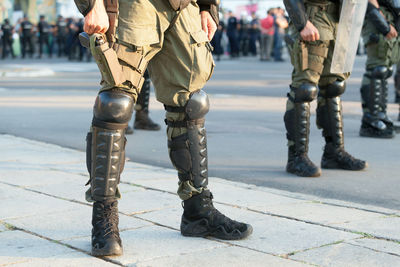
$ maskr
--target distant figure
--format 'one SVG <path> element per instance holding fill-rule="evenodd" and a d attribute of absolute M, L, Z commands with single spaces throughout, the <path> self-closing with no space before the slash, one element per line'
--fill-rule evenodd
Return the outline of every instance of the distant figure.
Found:
<path fill-rule="evenodd" d="M 3 31 L 2 40 L 2 47 L 3 45 L 2 57 L 3 59 L 7 57 L 7 56 L 9 52 L 12 56 L 12 58 L 16 58 L 15 57 L 12 47 L 12 40 L 13 42 L 12 36 L 13 32 L 13 28 L 10 24 L 8 19 L 6 19 L 5 18 L 4 23 L 1 27 L 2 33 Z"/>
<path fill-rule="evenodd" d="M 252 55 L 255 56 L 257 55 L 257 41 L 259 41 L 260 37 L 260 24 L 259 20 L 254 12 L 253 12 L 251 16 L 252 16 L 252 19 L 249 26 L 249 50 Z"/>
<path fill-rule="evenodd" d="M 288 22 L 285 16 L 285 10 L 279 7 L 275 9 L 275 23 L 274 44 L 274 53 L 273 51 L 274 56 L 274 60 L 279 62 L 280 61 L 284 61 L 282 57 L 283 42 L 283 38 L 285 33 L 285 30 L 288 26 Z"/>
<path fill-rule="evenodd" d="M 218 28 L 215 34 L 213 39 L 212 39 L 211 43 L 214 48 L 213 53 L 216 57 L 216 61 L 220 61 L 220 56 L 224 54 L 224 49 L 222 45 L 222 42 L 225 25 L 224 24 L 221 20 L 218 27 Z"/>
<path fill-rule="evenodd" d="M 42 15 L 40 16 L 40 20 L 38 24 L 39 38 L 39 54 L 38 58 L 41 58 L 43 53 L 43 45 L 46 45 L 49 55 L 50 59 L 52 56 L 52 48 L 50 45 L 49 40 L 51 28 L 50 26 L 45 19 L 45 17 L 46 16 Z"/>
<path fill-rule="evenodd" d="M 61 16 L 58 16 L 57 22 L 56 25 L 56 30 L 57 34 L 56 35 L 58 51 L 58 57 L 64 56 L 66 54 L 65 51 L 66 44 L 68 32 L 67 23 L 65 19 Z"/>
<path fill-rule="evenodd" d="M 227 27 L 227 35 L 229 40 L 229 44 L 231 57 L 238 57 L 239 55 L 239 50 L 238 31 L 238 25 L 237 18 L 233 15 L 232 11 L 229 11 L 228 15 L 229 15 Z"/>
<path fill-rule="evenodd" d="M 274 9 L 269 9 L 267 13 L 267 17 L 262 20 L 261 21 L 261 33 L 260 56 L 260 60 L 265 61 L 269 61 L 271 58 L 271 54 L 273 46 L 274 34 L 275 30 L 274 25 L 274 20 L 273 13 Z"/>
<path fill-rule="evenodd" d="M 33 25 L 28 19 L 26 15 L 25 14 L 21 23 L 20 30 L 21 41 L 22 47 L 22 58 L 26 58 L 25 57 L 28 50 L 29 55 L 31 58 L 33 57 L 34 49 L 32 38 L 33 34 Z"/>

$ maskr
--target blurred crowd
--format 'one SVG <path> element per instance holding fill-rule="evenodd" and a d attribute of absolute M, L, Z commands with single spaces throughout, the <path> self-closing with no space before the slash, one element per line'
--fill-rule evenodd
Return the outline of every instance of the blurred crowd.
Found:
<path fill-rule="evenodd" d="M 46 55 L 50 58 L 54 55 L 61 57 L 66 57 L 70 60 L 77 60 L 81 61 L 89 59 L 89 53 L 80 45 L 78 37 L 79 33 L 83 31 L 83 19 L 65 18 L 59 16 L 55 24 L 48 23 L 44 16 L 40 16 L 39 22 L 34 24 L 25 16 L 12 25 L 6 18 L 1 26 L 0 37 L 1 41 L 0 46 L 1 58 L 4 59 L 8 57 L 15 58 L 20 56 L 22 58 L 41 58 Z"/>
<path fill-rule="evenodd" d="M 231 58 L 236 58 L 242 56 L 259 56 L 261 61 L 283 61 L 282 55 L 282 51 L 284 47 L 284 37 L 287 32 L 288 26 L 288 18 L 285 14 L 285 10 L 280 7 L 269 9 L 266 13 L 265 17 L 259 18 L 253 12 L 250 18 L 244 15 L 239 19 L 229 10 L 226 19 L 221 21 L 212 43 L 217 60 L 224 54 L 229 54 Z"/>
<path fill-rule="evenodd" d="M 90 59 L 90 54 L 85 48 L 80 45 L 78 37 L 79 33 L 83 31 L 83 19 L 69 18 L 58 17 L 56 24 L 48 23 L 43 15 L 37 24 L 34 24 L 25 16 L 12 25 L 6 18 L 1 26 L 0 36 L 1 40 L 0 47 L 0 52 L 2 59 L 9 57 L 14 58 L 18 57 L 25 58 L 41 58 L 46 55 L 51 58 L 54 54 L 60 57 L 66 57 L 70 60 L 76 60 L 81 61 Z M 236 58 L 242 56 L 259 56 L 260 60 L 265 61 L 283 61 L 282 55 L 282 51 L 284 47 L 284 37 L 288 28 L 288 19 L 283 8 L 279 7 L 269 9 L 266 13 L 265 17 L 260 18 L 254 13 L 250 16 L 243 15 L 239 20 L 230 10 L 226 15 L 226 19 L 221 20 L 220 24 L 212 42 L 216 59 L 219 60 L 222 55 L 227 54 L 232 58 Z"/>

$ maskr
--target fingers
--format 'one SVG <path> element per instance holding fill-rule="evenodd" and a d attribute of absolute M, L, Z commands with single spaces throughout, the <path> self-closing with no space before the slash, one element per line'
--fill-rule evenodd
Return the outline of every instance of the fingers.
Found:
<path fill-rule="evenodd" d="M 217 29 L 216 23 L 215 23 L 212 19 L 209 23 L 208 37 L 209 41 L 211 41 Z"/>
<path fill-rule="evenodd" d="M 202 29 L 207 35 L 207 37 L 209 32 L 208 29 L 208 23 L 207 19 L 202 19 L 201 21 L 202 25 Z"/>
<path fill-rule="evenodd" d="M 320 35 L 318 30 L 316 28 L 315 31 L 315 41 L 319 40 L 320 39 Z"/>

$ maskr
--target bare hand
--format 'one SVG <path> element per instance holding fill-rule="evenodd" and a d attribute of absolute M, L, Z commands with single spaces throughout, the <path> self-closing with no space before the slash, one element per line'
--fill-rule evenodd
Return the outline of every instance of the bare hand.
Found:
<path fill-rule="evenodd" d="M 320 39 L 320 37 L 318 29 L 309 21 L 307 21 L 306 25 L 300 33 L 301 36 L 304 41 L 315 41 Z"/>
<path fill-rule="evenodd" d="M 393 38 L 395 38 L 399 35 L 398 34 L 395 28 L 391 25 L 390 26 L 390 30 L 388 34 L 386 36 L 387 39 L 389 40 Z"/>
<path fill-rule="evenodd" d="M 95 1 L 95 5 L 94 5 L 92 10 L 85 16 L 84 31 L 90 35 L 94 34 L 95 33 L 105 33 L 108 29 L 109 27 L 109 23 L 108 16 L 105 9 L 103 1 Z"/>
<path fill-rule="evenodd" d="M 202 11 L 201 14 L 201 18 L 202 30 L 206 33 L 209 40 L 211 41 L 217 29 L 217 25 L 208 11 Z"/>

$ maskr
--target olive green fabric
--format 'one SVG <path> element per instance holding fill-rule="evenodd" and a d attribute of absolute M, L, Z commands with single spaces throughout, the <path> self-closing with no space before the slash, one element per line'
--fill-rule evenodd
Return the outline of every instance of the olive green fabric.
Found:
<path fill-rule="evenodd" d="M 306 42 L 301 40 L 300 33 L 291 25 L 292 38 L 294 39 L 294 43 L 290 48 L 291 61 L 293 66 L 292 79 L 292 86 L 296 88 L 305 83 L 309 83 L 317 85 L 327 85 L 337 80 L 344 80 L 349 77 L 349 73 L 339 74 L 332 74 L 330 70 L 335 43 L 335 39 L 339 18 L 339 5 L 333 3 L 328 1 L 320 3 L 316 3 L 309 1 L 305 1 L 306 11 L 309 19 L 318 30 L 320 35 L 320 40 L 312 42 Z"/>
<path fill-rule="evenodd" d="M 201 27 L 199 8 L 195 1 L 191 2 L 188 7 L 181 11 L 175 23 L 171 25 L 177 13 L 172 8 L 167 1 L 151 0 L 119 0 L 119 18 L 117 30 L 117 42 L 141 52 L 149 63 L 148 68 L 150 76 L 155 88 L 156 98 L 164 104 L 172 106 L 184 106 L 191 92 L 202 89 L 213 73 L 214 63 L 208 43 L 208 39 Z M 125 84 L 117 86 L 130 93 L 136 98 L 138 94 L 137 90 Z M 108 90 L 112 87 L 103 82 L 103 90 Z"/>
<path fill-rule="evenodd" d="M 200 12 L 196 0 L 192 0 L 189 5 L 178 14 L 167 1 L 153 0 L 119 0 L 119 12 L 118 25 L 116 33 L 117 43 L 124 45 L 131 51 L 140 52 L 148 62 L 148 70 L 154 86 L 157 100 L 168 106 L 185 106 L 191 93 L 200 90 L 211 77 L 215 66 L 211 52 L 211 48 L 206 33 L 202 30 Z M 178 195 L 183 199 L 187 199 L 194 195 L 202 192 L 203 188 L 194 188 L 191 183 L 179 184 Z M 141 88 L 135 88 L 128 82 L 116 86 L 131 94 L 136 100 Z M 186 128 L 176 128 L 168 127 L 167 134 L 169 140 L 186 132 Z M 185 117 L 184 113 L 166 112 L 166 118 L 171 121 L 182 121 Z M 124 67 L 124 73 L 127 78 L 136 71 L 120 61 Z M 108 90 L 114 87 L 102 80 L 102 90 Z"/>
<path fill-rule="evenodd" d="M 383 66 L 390 67 L 395 64 L 399 62 L 400 58 L 400 37 L 394 38 L 390 40 L 386 39 L 376 28 L 370 20 L 366 16 L 364 23 L 362 31 L 362 35 L 366 48 L 367 54 L 366 69 L 369 70 L 377 66 Z M 384 15 L 388 22 L 394 25 L 395 22 L 392 13 L 388 11 L 385 7 L 380 7 L 380 9 Z"/>

